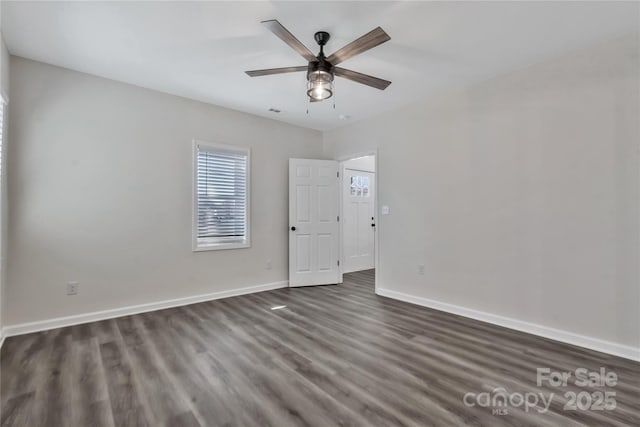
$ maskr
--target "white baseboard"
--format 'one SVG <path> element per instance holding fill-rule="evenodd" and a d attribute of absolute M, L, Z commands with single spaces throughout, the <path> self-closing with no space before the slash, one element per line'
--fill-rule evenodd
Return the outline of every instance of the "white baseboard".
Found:
<path fill-rule="evenodd" d="M 462 316 L 512 329 L 570 344 L 606 353 L 640 362 L 640 348 L 636 348 L 595 338 L 577 334 L 536 324 L 463 307 L 425 298 L 385 289 L 376 289 L 378 295 Z"/>
<path fill-rule="evenodd" d="M 5 326 L 3 330 L 2 338 L 12 336 L 86 323 L 153 311 L 192 304 L 202 302 L 282 288 L 289 286 L 287 281 L 281 281 L 224 291 L 174 299 L 130 306 L 63 317 L 56 318 L 39 321 Z"/>

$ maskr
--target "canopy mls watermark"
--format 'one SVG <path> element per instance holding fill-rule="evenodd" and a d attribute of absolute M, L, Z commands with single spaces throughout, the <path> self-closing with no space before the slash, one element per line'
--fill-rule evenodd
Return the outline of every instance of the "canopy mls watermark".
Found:
<path fill-rule="evenodd" d="M 509 392 L 505 387 L 495 387 L 491 391 L 473 392 L 466 392 L 462 399 L 465 406 L 486 408 L 491 411 L 492 415 L 509 415 L 509 409 L 523 410 L 527 413 L 534 411 L 540 414 L 548 412 L 551 405 L 555 400 L 562 404 L 565 411 L 611 411 L 617 407 L 615 391 L 606 389 L 616 387 L 618 383 L 618 375 L 614 372 L 602 367 L 597 371 L 592 371 L 587 368 L 581 367 L 571 371 L 553 371 L 550 367 L 537 368 L 535 388 L 543 388 L 539 391 L 519 391 Z M 549 392 L 548 388 L 560 390 L 556 392 Z M 563 392 L 562 388 L 572 388 Z M 584 389 L 576 392 L 575 388 Z"/>

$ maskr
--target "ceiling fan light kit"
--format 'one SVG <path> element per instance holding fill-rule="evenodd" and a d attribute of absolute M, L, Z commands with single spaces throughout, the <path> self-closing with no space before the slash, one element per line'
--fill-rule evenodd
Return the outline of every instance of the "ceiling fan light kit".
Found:
<path fill-rule="evenodd" d="M 320 48 L 320 53 L 316 56 L 283 26 L 275 19 L 262 22 L 269 30 L 295 50 L 308 61 L 308 65 L 259 70 L 245 71 L 248 76 L 253 77 L 302 71 L 307 71 L 307 95 L 310 102 L 318 102 L 333 97 L 333 83 L 335 75 L 341 77 L 382 90 L 389 86 L 392 82 L 335 66 L 352 57 L 390 40 L 388 34 L 378 27 L 335 52 L 326 58 L 324 52 L 324 47 L 330 38 L 329 33 L 322 31 L 316 32 L 314 37 Z"/>
<path fill-rule="evenodd" d="M 333 67 L 326 59 L 324 52 L 324 46 L 330 38 L 329 33 L 321 31 L 315 33 L 314 38 L 320 47 L 320 52 L 317 57 L 317 61 L 310 61 L 308 65 L 307 78 L 307 95 L 311 101 L 321 101 L 330 98 L 333 94 L 333 79 L 334 81 Z"/>
<path fill-rule="evenodd" d="M 321 101 L 330 98 L 333 94 L 333 81 L 334 77 L 331 73 L 324 71 L 314 71 L 308 73 L 307 80 L 308 80 L 307 89 L 308 87 L 307 93 L 308 97 L 317 101 Z"/>

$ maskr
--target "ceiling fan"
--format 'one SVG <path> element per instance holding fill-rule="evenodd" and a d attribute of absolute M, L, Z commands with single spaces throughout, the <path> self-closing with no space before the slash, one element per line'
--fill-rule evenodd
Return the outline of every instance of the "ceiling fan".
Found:
<path fill-rule="evenodd" d="M 382 90 L 386 89 L 392 82 L 336 66 L 344 61 L 390 40 L 389 36 L 382 28 L 378 27 L 343 47 L 329 56 L 325 56 L 323 49 L 330 38 L 330 34 L 323 31 L 316 32 L 314 37 L 320 48 L 319 55 L 315 55 L 290 32 L 276 20 L 268 20 L 261 23 L 308 61 L 308 65 L 247 71 L 246 74 L 252 77 L 286 73 L 307 71 L 307 95 L 312 103 L 330 98 L 333 94 L 333 85 L 334 75 Z"/>

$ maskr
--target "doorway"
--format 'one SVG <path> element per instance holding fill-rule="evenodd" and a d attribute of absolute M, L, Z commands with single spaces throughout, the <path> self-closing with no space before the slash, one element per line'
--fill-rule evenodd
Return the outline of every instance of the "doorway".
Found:
<path fill-rule="evenodd" d="M 342 229 L 341 236 L 342 271 L 344 273 L 371 270 L 375 268 L 376 234 L 376 156 L 372 154 L 348 159 L 341 163 L 341 225 Z"/>

